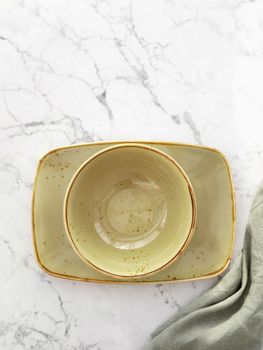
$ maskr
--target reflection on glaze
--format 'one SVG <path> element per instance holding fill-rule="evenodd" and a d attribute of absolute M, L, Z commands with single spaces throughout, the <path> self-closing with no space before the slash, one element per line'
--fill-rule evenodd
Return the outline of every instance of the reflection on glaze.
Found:
<path fill-rule="evenodd" d="M 101 238 L 107 243 L 115 247 L 122 249 L 129 249 L 140 248 L 151 242 L 157 237 L 164 226 L 167 215 L 167 203 L 160 187 L 155 179 L 136 172 L 126 172 L 111 181 L 106 191 L 102 193 L 102 198 L 98 198 L 94 202 L 94 214 L 95 229 Z"/>

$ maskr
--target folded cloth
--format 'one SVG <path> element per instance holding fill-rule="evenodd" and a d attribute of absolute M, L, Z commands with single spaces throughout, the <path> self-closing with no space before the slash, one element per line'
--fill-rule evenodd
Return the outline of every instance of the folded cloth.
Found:
<path fill-rule="evenodd" d="M 143 348 L 146 350 L 154 349 L 163 350 L 175 349 L 196 350 L 213 349 L 220 350 L 262 350 L 263 348 L 263 182 L 256 195 L 251 208 L 249 220 L 245 234 L 243 250 L 229 271 L 216 285 L 199 297 L 191 304 L 181 309 L 181 311 L 171 319 L 157 329 L 152 335 L 152 340 Z"/>

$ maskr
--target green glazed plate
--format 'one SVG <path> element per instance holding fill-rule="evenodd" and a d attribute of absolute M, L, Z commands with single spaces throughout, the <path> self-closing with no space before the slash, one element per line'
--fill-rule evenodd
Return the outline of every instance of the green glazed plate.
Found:
<path fill-rule="evenodd" d="M 223 272 L 229 263 L 233 248 L 235 221 L 235 207 L 233 183 L 228 162 L 222 153 L 211 148 L 192 145 L 162 142 L 151 142 L 139 141 L 137 142 L 152 146 L 166 153 L 175 159 L 183 167 L 191 182 L 196 196 L 197 208 L 197 224 L 193 237 L 185 251 L 179 259 L 175 261 L 167 268 L 147 277 L 132 279 L 116 279 L 106 275 L 90 267 L 79 258 L 68 241 L 63 222 L 63 202 L 67 187 L 73 175 L 80 165 L 97 152 L 107 147 L 129 141 L 120 142 L 102 142 L 64 147 L 50 151 L 40 160 L 37 170 L 34 187 L 32 209 L 33 240 L 36 258 L 41 268 L 46 272 L 54 276 L 62 278 L 92 282 L 105 283 L 155 283 L 199 279 L 215 276 Z"/>

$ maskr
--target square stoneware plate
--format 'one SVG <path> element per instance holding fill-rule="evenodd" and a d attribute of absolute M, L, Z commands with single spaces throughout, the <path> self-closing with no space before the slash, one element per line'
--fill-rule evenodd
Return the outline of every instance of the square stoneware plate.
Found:
<path fill-rule="evenodd" d="M 131 279 L 123 281 L 106 276 L 86 265 L 76 254 L 68 241 L 63 222 L 63 202 L 66 190 L 71 178 L 80 165 L 96 152 L 120 142 L 104 142 L 70 146 L 53 150 L 46 154 L 40 161 L 38 167 L 34 185 L 32 213 L 34 249 L 38 263 L 43 270 L 51 275 L 63 278 L 94 282 L 109 283 L 153 283 L 199 279 L 215 276 L 223 272 L 228 265 L 232 253 L 234 237 L 235 217 L 235 209 L 233 185 L 229 166 L 224 156 L 218 150 L 193 145 L 159 142 L 151 142 L 139 141 L 157 148 L 165 152 L 175 159 L 183 168 L 189 177 L 195 192 L 197 203 L 197 225 L 191 241 L 184 253 L 180 258 L 167 268 L 153 275 L 138 279 Z"/>

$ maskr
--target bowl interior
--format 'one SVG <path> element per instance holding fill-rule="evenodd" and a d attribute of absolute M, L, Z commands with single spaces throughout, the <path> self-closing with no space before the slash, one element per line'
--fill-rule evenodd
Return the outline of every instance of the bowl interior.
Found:
<path fill-rule="evenodd" d="M 181 170 L 172 159 L 153 148 L 137 145 L 127 145 L 106 150 L 86 162 L 76 173 L 69 187 L 65 202 L 65 211 L 66 225 L 71 242 L 73 246 L 82 259 L 103 271 L 118 276 L 138 276 L 156 271 L 174 259 L 188 238 L 193 227 L 193 197 L 187 179 Z"/>

